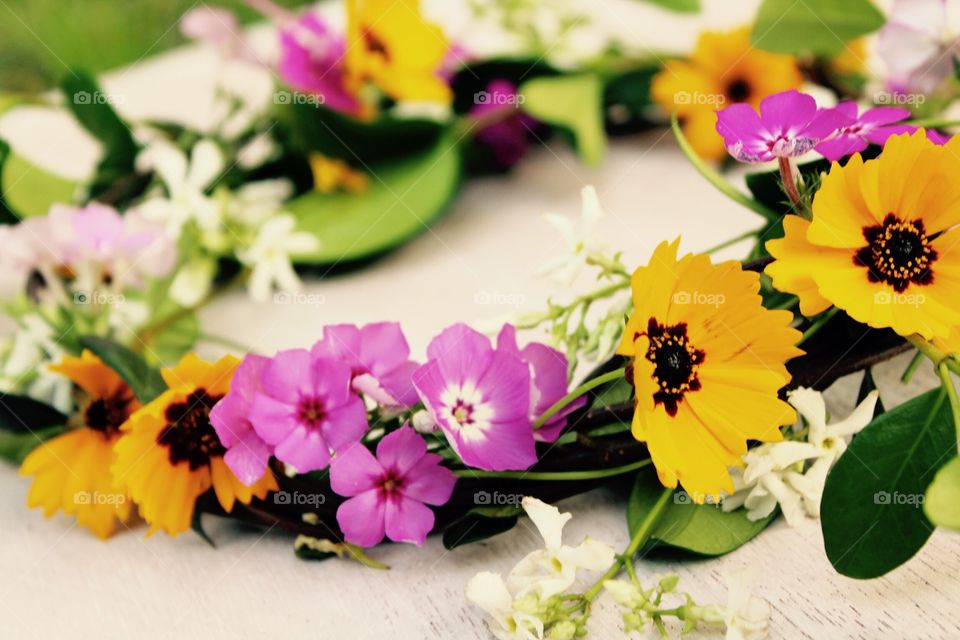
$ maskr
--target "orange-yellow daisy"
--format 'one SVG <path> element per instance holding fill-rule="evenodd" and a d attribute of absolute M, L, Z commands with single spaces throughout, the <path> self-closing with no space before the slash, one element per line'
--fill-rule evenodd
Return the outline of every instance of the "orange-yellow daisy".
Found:
<path fill-rule="evenodd" d="M 658 245 L 647 266 L 638 268 L 632 278 L 633 309 L 617 352 L 630 357 L 637 401 L 631 430 L 637 439 L 646 442 L 662 484 L 673 488 L 679 483 L 697 502 L 734 490 L 728 467 L 741 466 L 748 440 L 774 442 L 782 439 L 780 426 L 795 422 L 795 411 L 778 397 L 778 391 L 791 380 L 784 362 L 803 353 L 795 346 L 801 334 L 789 326 L 793 315 L 787 311 L 773 311 L 762 308 L 758 274 L 745 271 L 737 261 L 713 265 L 707 256 L 690 254 L 677 259 L 678 241 Z"/>
<path fill-rule="evenodd" d="M 176 367 L 161 371 L 168 390 L 136 411 L 122 427 L 123 434 L 115 446 L 116 461 L 112 469 L 117 482 L 126 488 L 139 509 L 140 514 L 151 527 L 150 534 L 161 529 L 173 536 L 190 528 L 197 498 L 212 487 L 219 503 L 229 513 L 237 500 L 247 505 L 254 496 L 262 500 L 269 491 L 277 490 L 276 480 L 270 472 L 248 488 L 236 478 L 223 461 L 224 450 L 209 420 L 210 409 L 229 391 L 231 378 L 239 362 L 229 355 L 214 363 L 205 362 L 192 353 L 185 356 Z"/>
<path fill-rule="evenodd" d="M 744 102 L 758 108 L 761 100 L 768 95 L 800 87 L 804 79 L 793 57 L 756 50 L 750 43 L 750 26 L 726 32 L 705 32 L 701 34 L 689 59 L 668 61 L 653 80 L 651 90 L 653 99 L 666 110 L 677 114 L 682 123 L 684 134 L 694 149 L 701 157 L 712 160 L 719 160 L 725 157 L 726 151 L 723 140 L 716 132 L 715 110 L 733 103 Z"/>
<path fill-rule="evenodd" d="M 923 131 L 889 138 L 879 158 L 864 162 L 858 153 L 843 166 L 835 162 L 812 200 L 812 223 L 790 215 L 785 221 L 785 237 L 767 242 L 767 249 L 776 260 L 766 270 L 777 289 L 799 295 L 802 313 L 810 316 L 834 304 L 859 322 L 878 328 L 891 328 L 902 336 L 918 334 L 927 339 L 947 337 L 953 327 L 960 326 L 960 207 L 960 141 L 955 140 L 943 147 L 931 143 Z"/>
<path fill-rule="evenodd" d="M 360 94 L 366 82 L 374 84 L 384 93 L 395 100 L 451 103 L 452 91 L 440 74 L 441 67 L 449 50 L 449 42 L 440 27 L 426 20 L 421 13 L 419 0 L 347 0 L 347 46 L 345 64 L 347 86 L 355 94 Z"/>
<path fill-rule="evenodd" d="M 60 509 L 67 515 L 75 515 L 79 525 L 89 529 L 103 540 L 115 532 L 117 523 L 129 520 L 132 506 L 126 493 L 115 485 L 110 469 L 115 457 L 113 447 L 120 435 L 120 427 L 139 405 L 131 390 L 115 372 L 89 351 L 84 351 L 80 357 L 66 357 L 49 369 L 70 379 L 77 387 L 78 409 L 71 419 L 74 428 L 40 445 L 27 456 L 20 469 L 21 475 L 34 476 L 27 500 L 29 507 L 42 507 L 47 518 Z"/>

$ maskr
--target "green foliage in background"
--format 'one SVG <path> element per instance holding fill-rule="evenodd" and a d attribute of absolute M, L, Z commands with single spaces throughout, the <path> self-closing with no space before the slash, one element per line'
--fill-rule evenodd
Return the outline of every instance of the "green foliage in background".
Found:
<path fill-rule="evenodd" d="M 183 12 L 201 4 L 190 0 L 5 0 L 0 5 L 0 92 L 32 92 L 47 89 L 57 84 L 70 68 L 83 68 L 95 74 L 130 64 L 183 42 L 177 23 Z M 241 0 L 212 0 L 207 4 L 237 11 L 239 17 L 246 22 L 258 20 L 258 15 L 246 7 Z M 296 6 L 306 4 L 303 0 L 274 0 L 283 6 Z"/>

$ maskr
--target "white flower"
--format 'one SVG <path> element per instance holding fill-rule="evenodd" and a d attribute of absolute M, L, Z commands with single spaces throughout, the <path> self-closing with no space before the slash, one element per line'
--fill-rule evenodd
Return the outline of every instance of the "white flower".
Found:
<path fill-rule="evenodd" d="M 760 640 L 767 637 L 769 630 L 770 607 L 768 602 L 751 594 L 751 577 L 749 572 L 727 575 L 728 597 L 726 607 L 722 608 L 723 621 L 726 626 L 726 640 Z"/>
<path fill-rule="evenodd" d="M 787 441 L 763 444 L 750 450 L 743 457 L 745 468 L 730 470 L 736 492 L 723 500 L 724 511 L 731 511 L 742 506 L 747 509 L 749 519 L 758 520 L 768 516 L 779 505 L 788 523 L 794 527 L 807 517 L 818 517 L 824 484 L 829 470 L 846 448 L 849 438 L 871 423 L 878 396 L 876 391 L 871 392 L 846 419 L 828 425 L 826 407 L 821 393 L 810 389 L 800 388 L 788 393 L 788 400 L 797 410 L 807 424 L 806 441 Z"/>
<path fill-rule="evenodd" d="M 248 248 L 238 250 L 237 255 L 241 262 L 253 268 L 248 285 L 249 292 L 254 301 L 263 302 L 268 300 L 275 286 L 282 291 L 291 292 L 299 291 L 300 281 L 292 265 L 290 256 L 310 252 L 317 247 L 318 241 L 312 234 L 296 230 L 296 220 L 291 214 L 283 214 L 271 218 L 260 227 L 256 238 Z"/>
<path fill-rule="evenodd" d="M 217 267 L 216 260 L 206 257 L 198 257 L 189 261 L 178 270 L 171 283 L 169 290 L 169 297 L 182 306 L 188 308 L 198 305 L 209 293 Z"/>
<path fill-rule="evenodd" d="M 283 205 L 293 194 L 294 188 L 291 182 L 285 179 L 270 179 L 245 184 L 230 195 L 227 204 L 226 213 L 229 219 L 251 227 L 258 227 L 283 209 Z"/>
<path fill-rule="evenodd" d="M 609 545 L 587 538 L 577 547 L 562 545 L 562 528 L 572 516 L 568 513 L 561 514 L 557 508 L 532 497 L 524 497 L 522 506 L 539 531 L 545 542 L 545 548 L 530 553 L 516 565 L 507 578 L 507 582 L 512 592 L 519 596 L 534 593 L 545 599 L 564 591 L 575 583 L 577 569 L 600 571 L 610 566 L 614 558 L 614 550 Z"/>
<path fill-rule="evenodd" d="M 514 609 L 514 598 L 500 574 L 489 572 L 482 572 L 475 575 L 468 583 L 466 589 L 466 597 L 486 612 L 490 617 L 488 623 L 491 633 L 500 640 L 543 640 L 544 623 L 538 616 Z"/>
<path fill-rule="evenodd" d="M 174 145 L 163 139 L 155 139 L 136 157 L 139 171 L 154 170 L 166 188 L 167 195 L 150 197 L 136 208 L 146 218 L 163 224 L 173 237 L 178 237 L 185 223 L 194 220 L 202 230 L 218 229 L 221 225 L 221 203 L 206 194 L 206 190 L 219 178 L 226 166 L 224 155 L 216 143 L 208 139 L 202 139 L 193 146 L 190 157 Z"/>
<path fill-rule="evenodd" d="M 571 285 L 591 257 L 606 260 L 604 245 L 595 236 L 597 226 L 603 215 L 596 191 L 592 185 L 582 188 L 582 210 L 580 218 L 576 221 L 568 217 L 555 214 L 545 214 L 545 219 L 560 232 L 567 246 L 567 251 L 544 264 L 537 270 L 536 275 L 549 277 L 560 285 Z"/>

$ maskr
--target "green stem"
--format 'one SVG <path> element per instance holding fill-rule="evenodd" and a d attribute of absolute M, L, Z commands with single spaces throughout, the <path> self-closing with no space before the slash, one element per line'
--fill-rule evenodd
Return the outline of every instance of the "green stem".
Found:
<path fill-rule="evenodd" d="M 671 126 L 679 146 L 688 159 L 703 177 L 722 193 L 743 206 L 768 219 L 776 219 L 780 216 L 759 202 L 747 196 L 735 188 L 728 182 L 715 170 L 704 162 L 691 147 L 681 130 L 677 116 L 673 114 L 671 121 Z"/>
<path fill-rule="evenodd" d="M 665 488 L 632 537 L 623 554 L 618 557 L 604 575 L 584 594 L 583 599 L 585 603 L 590 603 L 599 593 L 603 587 L 603 583 L 616 577 L 626 562 L 633 563 L 633 557 L 649 538 L 655 525 L 664 511 L 675 491 L 670 488 Z"/>
<path fill-rule="evenodd" d="M 909 383 L 919 366 L 925 359 L 924 354 L 918 350 L 914 355 L 908 366 L 904 371 L 901 377 L 901 382 L 905 384 Z"/>
<path fill-rule="evenodd" d="M 454 470 L 454 474 L 459 477 L 478 478 L 488 478 L 539 481 L 578 481 L 605 478 L 625 474 L 646 467 L 651 463 L 651 459 L 643 459 L 626 465 L 598 470 L 574 471 L 544 472 L 504 471 L 505 472 L 487 471 L 470 469 Z"/>
<path fill-rule="evenodd" d="M 830 321 L 838 312 L 840 308 L 834 307 L 821 314 L 817 320 L 804 332 L 798 344 L 801 344 L 812 337 Z"/>
<path fill-rule="evenodd" d="M 754 237 L 761 233 L 764 229 L 754 229 L 727 240 L 704 251 L 705 254 L 711 254 L 726 248 L 744 240 Z"/>
<path fill-rule="evenodd" d="M 794 207 L 795 212 L 804 215 L 806 208 L 797 188 L 797 182 L 795 178 L 795 165 L 792 159 L 787 157 L 782 156 L 778 158 L 778 164 L 782 183 L 784 190 Z"/>
<path fill-rule="evenodd" d="M 246 354 L 256 351 L 254 349 L 235 340 L 222 336 L 201 332 L 197 337 L 198 341 L 202 341 Z"/>
<path fill-rule="evenodd" d="M 956 434 L 960 437 L 960 400 L 957 395 L 956 389 L 949 370 L 945 360 L 937 368 L 937 372 L 940 378 L 942 386 L 948 398 L 953 416 Z"/>
<path fill-rule="evenodd" d="M 541 427 L 545 424 L 555 415 L 565 407 L 578 398 L 591 390 L 608 382 L 612 382 L 623 376 L 625 372 L 625 368 L 620 368 L 616 370 L 589 380 L 585 382 L 570 392 L 555 403 L 533 423 L 533 428 L 537 429 Z"/>
<path fill-rule="evenodd" d="M 951 371 L 956 374 L 960 374 L 960 362 L 918 335 L 907 336 L 907 340 L 926 357 L 938 368 L 942 363 Z"/>

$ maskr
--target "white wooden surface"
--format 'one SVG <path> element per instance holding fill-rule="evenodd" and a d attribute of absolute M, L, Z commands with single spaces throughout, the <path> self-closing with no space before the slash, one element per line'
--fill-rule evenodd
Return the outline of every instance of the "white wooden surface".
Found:
<path fill-rule="evenodd" d="M 435 537 L 421 548 L 393 545 L 371 552 L 392 570 L 375 572 L 347 562 L 305 563 L 294 558 L 289 536 L 216 522 L 209 527 L 219 546 L 215 552 L 194 536 L 144 538 L 142 529 L 101 543 L 63 518 L 47 521 L 24 506 L 27 482 L 3 466 L 0 481 L 0 638 L 98 637 L 257 638 L 489 638 L 482 616 L 463 599 L 464 583 L 478 570 L 505 571 L 540 542 L 528 521 L 495 540 L 447 552 Z M 660 240 L 682 234 L 686 250 L 702 249 L 756 225 L 753 216 L 723 199 L 696 175 L 662 131 L 615 141 L 601 169 L 585 170 L 563 146 L 535 152 L 511 177 L 469 182 L 450 214 L 419 238 L 362 272 L 309 282 L 306 293 L 322 296 L 322 305 L 253 305 L 238 292 L 203 312 L 204 328 L 268 350 L 311 344 L 323 323 L 401 320 L 416 351 L 421 354 L 430 337 L 448 323 L 464 319 L 488 320 L 539 308 L 548 295 L 564 295 L 549 284 L 526 275 L 563 245 L 539 217 L 545 211 L 576 215 L 581 185 L 594 183 L 609 214 L 602 230 L 634 263 L 645 259 Z M 677 570 L 686 588 L 702 601 L 724 600 L 722 573 L 749 565 L 760 568 L 759 590 L 773 605 L 773 636 L 791 638 L 960 638 L 955 606 L 960 599 L 958 538 L 938 532 L 914 561 L 880 580 L 861 582 L 836 576 L 824 556 L 817 522 L 792 530 L 780 521 L 756 540 L 722 559 L 684 563 L 642 562 L 643 575 Z M 106 89 L 124 96 L 123 110 L 132 114 L 177 114 L 199 125 L 209 112 L 203 85 L 219 69 L 214 58 L 192 49 L 165 55 L 110 77 Z M 751 3 L 708 2 L 707 16 L 699 20 L 671 18 L 635 3 L 608 1 L 593 5 L 601 22 L 657 49 L 682 47 L 703 24 L 737 24 L 751 16 Z M 96 154 L 96 146 L 52 116 L 34 113 L 9 116 L 0 123 L 0 134 L 34 159 L 81 176 Z M 622 500 L 600 489 L 561 504 L 576 515 L 565 533 L 572 542 L 588 534 L 622 548 L 627 539 Z M 905 363 L 902 359 L 882 368 L 879 384 L 888 405 L 934 383 L 925 369 L 907 390 L 895 380 Z M 618 637 L 620 616 L 605 599 L 595 609 L 591 638 Z M 462 7 L 437 1 L 429 5 L 457 33 L 465 33 Z M 830 391 L 838 414 L 849 409 L 858 380 L 845 380 Z M 736 246 L 723 255 L 740 255 Z"/>

